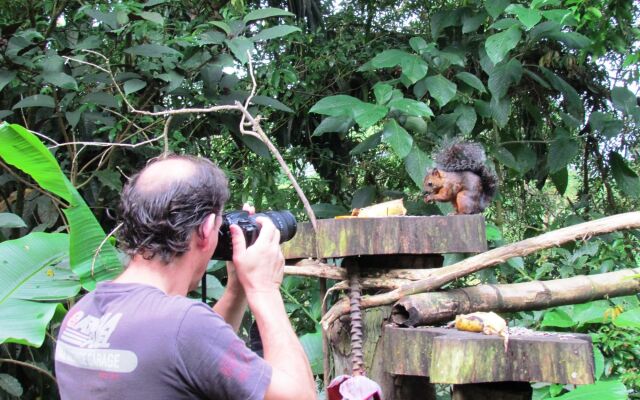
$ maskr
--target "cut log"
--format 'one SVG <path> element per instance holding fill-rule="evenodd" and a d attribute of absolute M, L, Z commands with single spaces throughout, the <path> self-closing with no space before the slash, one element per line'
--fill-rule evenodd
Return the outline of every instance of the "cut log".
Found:
<path fill-rule="evenodd" d="M 469 258 L 455 264 L 438 269 L 428 278 L 405 285 L 390 292 L 378 295 L 362 298 L 361 307 L 365 308 L 394 303 L 402 297 L 424 292 L 432 291 L 454 280 L 502 262 L 517 256 L 524 256 L 540 250 L 560 245 L 567 242 L 625 229 L 635 229 L 640 228 L 640 212 L 629 212 L 579 224 L 549 232 L 536 237 L 500 247 Z M 348 301 L 343 299 L 334 305 L 322 319 L 322 325 L 324 329 L 328 329 L 329 325 L 339 317 L 348 312 Z"/>
<path fill-rule="evenodd" d="M 537 281 L 513 284 L 493 285 L 481 285 L 442 292 L 421 293 L 400 299 L 393 307 L 392 320 L 397 324 L 407 326 L 429 325 L 453 319 L 456 315 L 481 311 L 510 312 L 536 310 L 562 305 L 583 303 L 594 300 L 640 293 L 640 279 L 632 277 L 640 275 L 640 268 L 622 270 L 608 273 L 546 281 Z"/>
<path fill-rule="evenodd" d="M 566 384 L 593 384 L 594 363 L 591 339 L 589 335 L 581 334 L 561 334 L 545 332 L 537 332 L 510 335 L 507 351 L 505 353 L 503 337 L 493 336 L 444 328 L 401 328 L 390 324 L 385 326 L 383 331 L 384 361 L 386 371 L 394 375 L 429 376 L 431 382 L 457 384 L 492 382 L 546 382 Z"/>
<path fill-rule="evenodd" d="M 298 231 L 292 240 L 282 244 L 283 253 L 286 259 L 319 258 L 334 258 L 350 256 L 396 254 L 437 254 L 466 252 L 477 253 L 487 250 L 483 215 L 461 215 L 453 217 L 433 216 L 408 216 L 373 218 L 332 219 L 318 220 L 316 232 L 309 223 L 298 224 Z"/>

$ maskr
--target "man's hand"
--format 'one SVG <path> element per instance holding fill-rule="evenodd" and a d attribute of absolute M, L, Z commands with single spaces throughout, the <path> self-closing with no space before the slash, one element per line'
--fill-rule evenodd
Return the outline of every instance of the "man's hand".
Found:
<path fill-rule="evenodd" d="M 284 258 L 279 245 L 280 233 L 269 218 L 259 216 L 256 220 L 261 227 L 259 235 L 255 243 L 247 248 L 244 236 L 240 227 L 234 225 L 230 225 L 233 249 L 233 260 L 238 278 L 247 295 L 254 292 L 279 291 L 280 284 L 282 283 L 283 275 Z"/>

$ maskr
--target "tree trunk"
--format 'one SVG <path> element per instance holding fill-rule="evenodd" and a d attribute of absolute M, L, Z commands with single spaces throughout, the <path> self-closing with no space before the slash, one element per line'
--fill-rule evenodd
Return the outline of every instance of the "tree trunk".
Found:
<path fill-rule="evenodd" d="M 511 312 L 542 309 L 562 305 L 582 303 L 598 299 L 634 294 L 640 292 L 640 279 L 631 277 L 640 275 L 640 268 L 587 276 L 582 275 L 570 278 L 546 281 L 536 281 L 514 284 L 492 285 L 481 285 L 442 292 L 421 293 L 403 298 L 393 306 L 392 317 L 394 323 L 407 326 L 429 325 L 453 319 L 456 315 L 480 311 Z"/>

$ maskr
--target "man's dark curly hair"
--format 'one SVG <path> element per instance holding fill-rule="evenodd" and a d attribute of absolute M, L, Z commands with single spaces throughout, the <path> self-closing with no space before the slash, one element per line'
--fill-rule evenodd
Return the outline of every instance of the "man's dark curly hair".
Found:
<path fill-rule="evenodd" d="M 124 187 L 119 208 L 119 219 L 122 225 L 118 236 L 123 250 L 131 257 L 138 254 L 149 260 L 157 256 L 166 264 L 185 253 L 189 248 L 191 236 L 211 213 L 220 214 L 229 196 L 227 179 L 222 171 L 208 159 L 176 155 L 154 160 L 132 178 Z M 149 167 L 164 160 L 181 160 L 193 164 L 193 173 L 187 173 L 184 178 L 169 178 L 155 185 L 139 184 L 140 178 Z"/>

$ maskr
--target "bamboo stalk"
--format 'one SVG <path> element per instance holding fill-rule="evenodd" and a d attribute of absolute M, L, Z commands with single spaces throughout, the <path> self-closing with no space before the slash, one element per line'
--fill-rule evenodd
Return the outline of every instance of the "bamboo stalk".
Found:
<path fill-rule="evenodd" d="M 285 265 L 284 274 L 289 275 L 324 278 L 336 280 L 347 280 L 346 269 L 331 264 L 327 264 L 316 261 L 308 262 L 306 260 L 294 266 Z M 429 278 L 437 269 L 394 269 L 386 270 L 362 268 L 361 276 L 373 279 L 394 279 L 414 281 Z"/>
<path fill-rule="evenodd" d="M 570 278 L 545 281 L 536 281 L 513 284 L 491 285 L 481 285 L 442 292 L 421 293 L 402 298 L 392 308 L 392 321 L 398 324 L 408 326 L 428 325 L 453 319 L 457 315 L 479 311 L 512 312 L 544 309 L 562 305 L 582 303 L 600 299 L 634 294 L 640 292 L 640 279 L 634 277 L 640 274 L 640 269 L 627 269 L 606 273 L 586 276 L 582 275 Z"/>
<path fill-rule="evenodd" d="M 483 269 L 506 261 L 511 258 L 519 256 L 525 256 L 540 250 L 557 246 L 570 241 L 579 240 L 587 240 L 593 236 L 620 230 L 640 228 L 640 212 L 630 212 L 607 217 L 560 229 L 518 242 L 500 247 L 474 256 L 449 266 L 441 268 L 435 271 L 426 279 L 410 283 L 387 293 L 362 298 L 361 307 L 366 308 L 394 303 L 403 297 L 424 292 L 432 291 L 452 281 Z M 349 311 L 349 303 L 344 299 L 333 305 L 322 320 L 323 329 L 327 329 L 335 320 Z"/>

